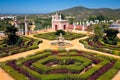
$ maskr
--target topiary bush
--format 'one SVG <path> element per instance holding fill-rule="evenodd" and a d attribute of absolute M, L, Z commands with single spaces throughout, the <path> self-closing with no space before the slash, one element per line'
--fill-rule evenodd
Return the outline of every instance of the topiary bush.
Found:
<path fill-rule="evenodd" d="M 63 35 L 67 34 L 66 33 L 65 31 L 61 30 L 57 30 L 55 34 L 56 35 L 60 35 L 60 33 Z"/>

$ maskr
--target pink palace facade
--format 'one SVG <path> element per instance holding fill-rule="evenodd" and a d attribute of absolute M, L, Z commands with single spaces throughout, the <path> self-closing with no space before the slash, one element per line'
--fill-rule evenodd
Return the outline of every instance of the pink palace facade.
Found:
<path fill-rule="evenodd" d="M 59 30 L 80 30 L 84 31 L 87 30 L 88 26 L 82 25 L 71 25 L 69 24 L 69 20 L 62 20 L 61 15 L 58 15 L 56 12 L 56 15 L 52 15 L 52 30 L 56 30 L 54 31 Z"/>
<path fill-rule="evenodd" d="M 57 12 L 55 16 L 54 14 L 52 17 L 52 29 L 55 30 L 67 30 L 67 29 L 69 25 L 69 21 L 67 20 L 63 20 L 61 19 L 61 15 L 58 15 Z"/>

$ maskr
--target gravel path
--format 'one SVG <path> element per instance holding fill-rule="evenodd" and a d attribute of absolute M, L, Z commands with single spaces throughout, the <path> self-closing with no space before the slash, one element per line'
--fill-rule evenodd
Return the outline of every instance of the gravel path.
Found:
<path fill-rule="evenodd" d="M 0 80 L 14 80 L 12 77 L 1 68 L 0 69 Z"/>

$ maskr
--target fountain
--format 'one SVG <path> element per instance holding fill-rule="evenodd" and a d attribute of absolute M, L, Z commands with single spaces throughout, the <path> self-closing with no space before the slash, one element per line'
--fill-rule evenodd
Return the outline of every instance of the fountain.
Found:
<path fill-rule="evenodd" d="M 73 45 L 68 42 L 66 42 L 62 35 L 62 33 L 60 33 L 60 35 L 57 39 L 57 41 L 52 42 L 51 45 L 52 45 L 59 48 L 59 49 L 63 49 L 67 47 L 71 47 Z"/>

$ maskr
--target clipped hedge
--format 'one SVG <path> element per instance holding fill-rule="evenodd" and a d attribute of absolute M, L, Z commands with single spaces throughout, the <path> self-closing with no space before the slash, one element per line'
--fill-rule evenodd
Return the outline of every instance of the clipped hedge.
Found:
<path fill-rule="evenodd" d="M 60 35 L 55 35 L 55 32 L 48 32 L 50 33 L 38 34 L 33 36 L 36 37 L 50 40 L 56 40 L 59 36 Z M 85 34 L 76 33 L 70 32 L 66 32 L 66 34 L 62 36 L 66 39 L 64 40 L 73 40 L 77 38 L 80 38 L 86 36 Z"/>
<path fill-rule="evenodd" d="M 21 58 L 16 61 L 15 60 L 15 65 L 19 66 L 20 68 L 24 70 L 28 73 L 35 78 L 37 78 L 39 80 L 86 80 L 90 79 L 90 77 L 94 75 L 98 71 L 102 68 L 108 64 L 110 64 L 111 61 L 116 62 L 107 72 L 102 75 L 98 77 L 98 80 L 111 80 L 112 78 L 120 69 L 119 64 L 120 66 L 120 60 L 114 59 L 114 58 L 102 55 L 90 52 L 79 51 L 79 50 L 64 51 L 60 52 L 58 51 L 57 50 L 58 54 L 54 55 L 52 50 L 45 50 L 43 51 L 37 52 L 33 55 L 30 55 L 25 58 Z M 67 73 L 54 73 L 56 74 L 48 73 L 52 70 L 59 70 L 59 69 L 63 70 L 67 70 L 69 72 Z M 48 66 L 46 62 L 50 62 L 48 61 L 58 61 L 61 63 L 55 63 L 59 65 L 57 66 Z M 100 60 L 100 62 L 96 64 L 94 64 L 90 58 L 94 58 L 95 59 Z M 68 65 L 69 60 L 73 60 L 76 61 Z M 14 75 L 11 75 L 13 78 L 17 76 Z M 27 78 L 25 77 L 26 78 L 22 79 L 20 80 L 25 80 Z M 7 65 L 8 64 L 4 64 L 3 67 Z M 63 53 L 67 53 L 69 55 L 67 55 Z M 81 55 L 77 55 L 77 53 L 79 54 L 83 54 Z M 80 73 L 83 71 L 85 71 L 84 73 Z M 21 73 L 15 73 L 19 75 Z M 106 78 L 106 76 L 109 76 L 109 78 Z M 14 78 L 17 80 L 19 80 L 20 79 Z M 27 66 L 26 63 L 29 63 Z M 75 72 L 78 71 L 78 73 Z M 95 65 L 92 65 L 93 64 Z M 109 74 L 110 73 L 112 74 Z"/>
<path fill-rule="evenodd" d="M 59 57 L 52 56 L 48 57 L 44 59 L 38 61 L 32 64 L 32 66 L 35 66 L 33 67 L 37 69 L 35 70 L 39 70 L 45 73 L 52 70 L 62 69 L 66 69 L 72 71 L 76 71 L 80 72 L 86 67 L 90 65 L 92 61 L 79 56 L 77 57 L 61 57 L 63 58 Z M 59 66 L 53 67 L 48 67 L 44 65 L 43 64 L 43 63 L 48 62 L 50 61 L 59 61 L 60 65 L 59 63 Z M 68 60 L 74 60 L 78 62 L 78 61 L 81 62 L 83 63 L 79 66 L 79 67 L 74 64 L 72 65 L 65 65 L 65 61 L 67 61 Z"/>
<path fill-rule="evenodd" d="M 99 77 L 97 80 L 111 80 L 114 76 L 114 74 L 115 76 L 120 69 L 120 65 L 119 67 L 120 63 L 120 60 L 116 61 L 116 62 L 113 67 L 109 69 L 106 73 Z M 107 76 L 107 77 L 106 78 L 106 76 Z"/>
<path fill-rule="evenodd" d="M 23 52 L 30 50 L 37 49 L 39 44 L 42 43 L 42 40 L 33 39 L 31 38 L 25 37 L 23 38 L 25 42 L 23 46 L 16 46 L 18 45 L 14 46 L 7 46 L 6 44 L 2 44 L 0 46 L 2 48 L 6 50 L 4 53 L 3 51 L 1 52 L 0 53 L 0 57 L 4 57 L 15 54 Z M 28 43 L 32 40 L 34 40 L 33 44 L 30 46 L 28 46 Z M 6 45 L 7 47 L 7 49 L 5 49 L 4 45 L 5 46 Z M 16 48 L 18 49 L 13 49 Z M 7 51 L 7 52 L 6 53 L 6 51 Z"/>
<path fill-rule="evenodd" d="M 4 66 L 0 66 L 8 73 L 16 80 L 28 80 L 28 78 L 24 75 L 20 73 L 11 67 L 7 65 L 2 65 Z M 18 78 L 18 76 L 19 76 L 19 77 Z"/>

